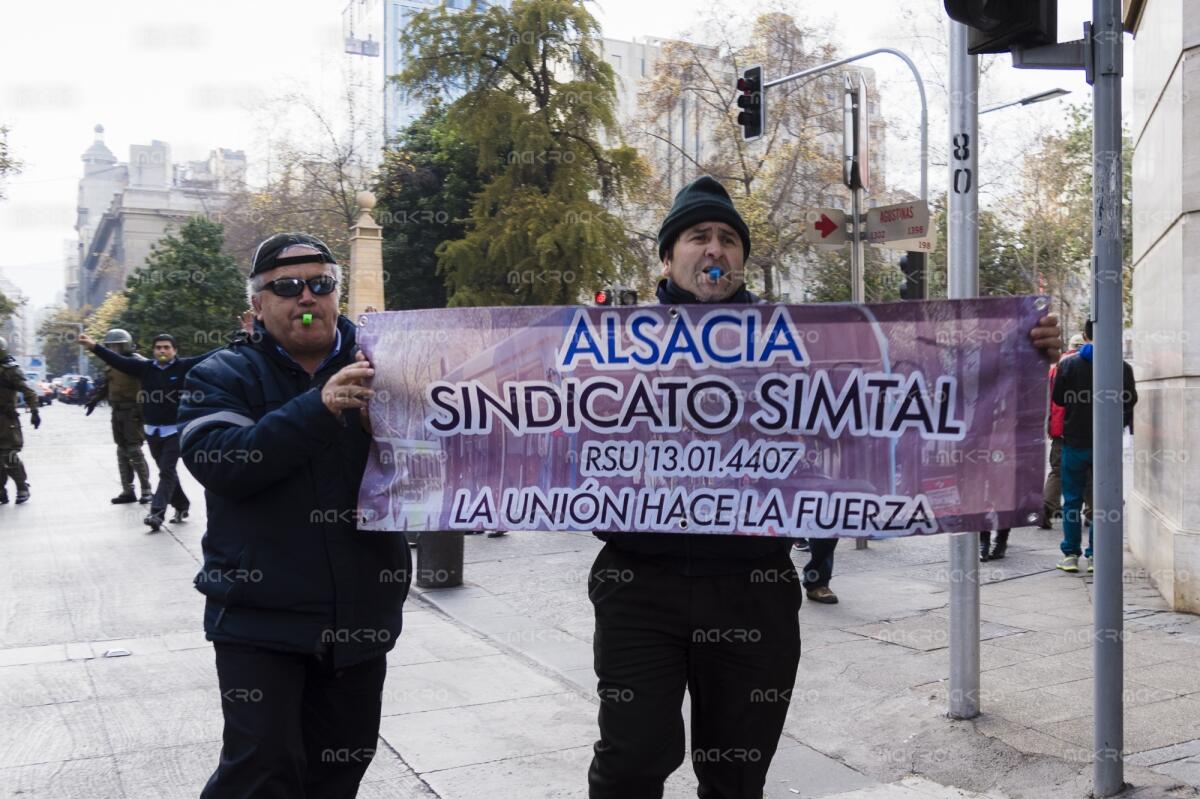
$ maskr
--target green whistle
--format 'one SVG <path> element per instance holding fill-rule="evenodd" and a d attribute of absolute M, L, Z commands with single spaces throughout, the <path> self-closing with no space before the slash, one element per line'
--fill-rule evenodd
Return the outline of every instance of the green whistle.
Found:
<path fill-rule="evenodd" d="M 302 316 L 302 323 L 304 326 L 308 326 L 312 325 L 313 317 L 311 313 L 304 313 Z"/>

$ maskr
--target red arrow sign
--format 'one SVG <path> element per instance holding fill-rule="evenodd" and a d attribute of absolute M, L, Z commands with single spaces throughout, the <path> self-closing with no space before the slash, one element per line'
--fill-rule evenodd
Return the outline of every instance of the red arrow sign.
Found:
<path fill-rule="evenodd" d="M 826 215 L 822 213 L 820 219 L 814 223 L 814 227 L 821 233 L 821 238 L 824 239 L 838 229 L 838 225 L 834 222 Z"/>

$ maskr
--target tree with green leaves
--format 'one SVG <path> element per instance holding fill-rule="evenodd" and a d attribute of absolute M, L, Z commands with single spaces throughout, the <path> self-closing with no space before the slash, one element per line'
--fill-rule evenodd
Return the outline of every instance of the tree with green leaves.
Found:
<path fill-rule="evenodd" d="M 374 216 L 383 229 L 383 259 L 386 278 L 386 305 L 388 309 L 445 308 L 448 299 L 445 281 L 439 271 L 437 251 L 442 242 L 462 239 L 467 234 L 466 221 L 470 216 L 473 199 L 505 161 L 499 157 L 489 168 L 481 169 L 478 164 L 477 147 L 465 139 L 448 120 L 447 108 L 434 100 L 423 115 L 406 128 L 386 151 L 375 192 L 378 200 Z"/>
<path fill-rule="evenodd" d="M 447 124 L 477 152 L 477 169 L 485 174 L 503 159 L 472 202 L 463 237 L 443 243 L 436 251 L 451 305 L 573 304 L 582 292 L 607 283 L 621 271 L 639 265 L 622 223 L 609 209 L 622 202 L 644 177 L 644 168 L 633 147 L 604 143 L 619 140 L 613 71 L 601 55 L 599 25 L 578 0 L 515 0 L 510 7 L 473 5 L 459 14 L 436 8 L 414 15 L 401 42 L 411 55 L 398 80 L 413 95 L 426 98 L 451 88 L 464 93 L 448 107 Z"/>
<path fill-rule="evenodd" d="M 89 305 L 81 309 L 59 308 L 45 318 L 39 326 L 37 332 L 48 373 L 53 376 L 76 372 L 79 364 L 79 347 L 76 340 L 87 315 L 91 310 Z"/>
<path fill-rule="evenodd" d="M 110 292 L 105 299 L 87 318 L 85 324 L 85 333 L 98 341 L 103 339 L 107 331 L 117 326 L 117 322 L 128 306 L 128 295 L 123 291 Z"/>
<path fill-rule="evenodd" d="M 9 298 L 2 292 L 0 292 L 0 325 L 2 325 L 11 318 L 19 306 L 19 303 Z"/>
<path fill-rule="evenodd" d="M 182 354 L 196 354 L 220 345 L 238 328 L 237 316 L 246 308 L 245 277 L 232 258 L 222 252 L 223 236 L 222 226 L 198 215 L 189 219 L 178 230 L 157 242 L 143 266 L 128 277 L 125 293 L 129 305 L 113 319 L 115 326 L 127 329 L 143 351 L 150 351 L 153 335 L 166 332 L 175 336 Z"/>
<path fill-rule="evenodd" d="M 1063 132 L 1047 137 L 1038 150 L 1026 158 L 1022 176 L 1022 189 L 1014 204 L 1013 213 L 1020 218 L 1018 254 L 1023 267 L 1031 276 L 1031 290 L 1051 294 L 1055 299 L 1055 308 L 1067 333 L 1079 332 L 1090 310 L 1093 200 L 1092 191 L 1093 143 L 1091 110 L 1089 106 L 1074 106 L 1069 111 L 1069 122 Z M 1123 172 L 1122 181 L 1123 221 L 1123 289 L 1126 326 L 1132 322 L 1132 139 L 1123 133 Z"/>
<path fill-rule="evenodd" d="M 844 247 L 837 250 L 818 252 L 807 267 L 805 274 L 804 297 L 790 297 L 791 302 L 851 302 L 850 265 L 849 247 Z M 903 276 L 894 263 L 895 258 L 890 258 L 875 247 L 867 247 L 863 276 L 864 280 L 864 301 L 869 302 L 893 301 L 899 299 L 899 288 Z"/>

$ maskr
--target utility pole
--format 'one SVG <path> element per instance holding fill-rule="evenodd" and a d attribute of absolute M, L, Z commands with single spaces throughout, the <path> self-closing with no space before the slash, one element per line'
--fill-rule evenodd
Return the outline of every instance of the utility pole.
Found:
<path fill-rule="evenodd" d="M 1096 797 L 1111 797 L 1123 789 L 1123 575 L 1122 429 L 1123 425 L 1122 300 L 1122 190 L 1121 89 L 1123 50 L 1120 1 L 1116 0 L 1093 0 L 1090 77 L 1094 90 L 1093 233 L 1095 288 L 1093 311 L 1095 333 L 1093 425 L 1093 461 L 1104 466 L 1094 472 L 1095 521 L 1094 662 L 1095 671 L 1094 694 L 1095 710 L 1093 787 Z"/>
<path fill-rule="evenodd" d="M 968 53 L 969 28 L 957 22 L 950 22 L 950 145 L 948 227 L 948 299 L 974 298 L 978 293 L 978 58 Z M 978 536 L 974 533 L 950 534 L 950 677 L 949 716 L 956 719 L 973 719 L 980 712 L 980 630 Z"/>
<path fill-rule="evenodd" d="M 1111 797 L 1123 791 L 1123 535 L 1124 521 L 1122 497 L 1123 466 L 1121 443 L 1124 403 L 1122 349 L 1122 197 L 1121 84 L 1123 69 L 1123 38 L 1121 3 L 1116 0 L 1092 0 L 1092 22 L 1085 23 L 1083 39 L 1064 43 L 1056 43 L 1056 0 L 1031 0 L 1025 3 L 981 4 L 973 0 L 944 0 L 951 18 L 970 25 L 970 53 L 1012 51 L 1013 67 L 1039 69 L 1082 69 L 1093 88 L 1093 326 L 1095 346 L 1093 358 L 1093 459 L 1105 467 L 1096 471 L 1093 492 L 1095 519 L 1095 571 L 1093 599 L 1094 717 L 1093 797 Z M 954 46 L 961 26 L 956 23 L 952 35 L 952 68 L 962 48 Z M 958 98 L 952 71 L 952 106 Z M 956 662 L 952 637 L 952 681 Z"/>

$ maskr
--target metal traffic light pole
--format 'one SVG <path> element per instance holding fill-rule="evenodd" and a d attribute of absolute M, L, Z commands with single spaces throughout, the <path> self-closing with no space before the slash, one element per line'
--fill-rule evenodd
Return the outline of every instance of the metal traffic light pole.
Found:
<path fill-rule="evenodd" d="M 1082 69 L 1093 88 L 1093 315 L 1095 339 L 1092 394 L 1093 420 L 1093 462 L 1104 466 L 1094 471 L 1094 517 L 1095 568 L 1093 600 L 1094 717 L 1093 796 L 1110 797 L 1123 791 L 1123 544 L 1124 540 L 1122 435 L 1124 399 L 1122 349 L 1123 306 L 1121 85 L 1123 69 L 1122 4 L 1116 0 L 1092 0 L 1092 21 L 1085 24 L 1082 40 L 1012 50 L 1015 68 L 1051 69 Z"/>
<path fill-rule="evenodd" d="M 899 49 L 877 48 L 847 57 L 828 62 L 770 81 L 764 81 L 761 86 L 762 103 L 765 109 L 767 89 L 833 69 L 837 67 L 880 54 L 888 54 L 900 58 L 911 71 L 917 86 L 920 102 L 920 199 L 926 203 L 928 199 L 928 115 L 925 88 L 920 74 L 911 58 Z M 860 303 L 864 301 L 865 248 L 864 227 L 862 221 L 863 189 L 851 187 L 852 197 L 851 226 L 854 234 L 851 243 L 851 289 L 853 302 Z M 866 549 L 868 545 L 865 538 L 855 538 L 856 549 Z M 847 104 L 844 108 L 844 118 L 849 126 L 851 111 Z M 866 109 L 862 108 L 860 119 L 866 124 Z"/>
<path fill-rule="evenodd" d="M 1124 405 L 1122 349 L 1122 191 L 1121 84 L 1123 69 L 1122 7 L 1118 0 L 1092 0 L 1092 22 L 1085 23 L 1083 39 L 1062 43 L 1055 41 L 1055 0 L 987 7 L 969 0 L 944 0 L 950 17 L 975 27 L 952 24 L 952 67 L 965 55 L 963 31 L 976 34 L 975 52 L 999 52 L 1010 48 L 1014 67 L 1040 69 L 1083 69 L 1093 89 L 1093 315 L 1095 339 L 1091 401 L 1093 412 L 1093 462 L 1102 465 L 1094 476 L 1095 552 L 1093 655 L 1094 665 L 1093 796 L 1113 797 L 1124 789 L 1123 772 L 1123 518 L 1121 437 Z M 952 69 L 952 105 L 960 99 L 961 83 L 956 91 Z M 960 665 L 952 640 L 952 670 Z M 952 226 L 956 218 L 951 194 Z"/>
<path fill-rule="evenodd" d="M 1093 791 L 1098 798 L 1112 796 L 1123 790 L 1123 576 L 1122 428 L 1123 424 L 1122 301 L 1122 177 L 1121 102 L 1122 53 L 1121 3 L 1116 0 L 1093 0 L 1092 61 L 1088 71 L 1094 88 L 1093 232 L 1095 352 L 1093 356 L 1093 462 L 1099 465 L 1094 474 L 1095 526 L 1094 630 L 1095 704 Z"/>
<path fill-rule="evenodd" d="M 978 296 L 978 57 L 968 53 L 969 28 L 953 20 L 950 24 L 949 60 L 950 74 L 950 162 L 948 210 L 948 299 L 972 298 Z M 954 719 L 973 719 L 980 712 L 980 617 L 978 536 L 973 532 L 950 534 L 950 636 L 949 643 L 950 665 L 949 714 Z"/>
<path fill-rule="evenodd" d="M 792 74 L 763 83 L 762 90 L 765 96 L 766 89 L 781 85 L 879 54 L 889 54 L 899 58 L 907 65 L 913 76 L 918 89 L 920 104 L 920 199 L 928 201 L 928 115 L 925 88 L 920 74 L 911 58 L 899 49 L 886 48 L 877 48 L 854 55 L 821 64 Z"/>

